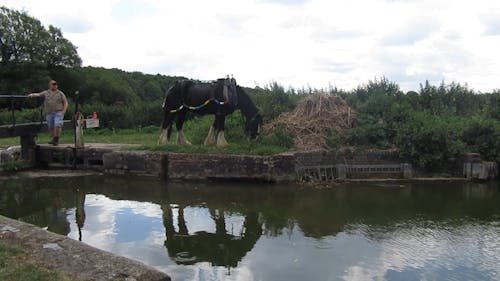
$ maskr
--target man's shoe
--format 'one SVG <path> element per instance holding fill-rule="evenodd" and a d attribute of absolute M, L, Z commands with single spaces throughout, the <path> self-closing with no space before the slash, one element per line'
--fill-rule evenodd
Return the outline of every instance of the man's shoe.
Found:
<path fill-rule="evenodd" d="M 57 146 L 58 144 L 58 139 L 57 138 L 53 138 L 52 140 L 48 142 L 50 144 L 54 146 Z"/>

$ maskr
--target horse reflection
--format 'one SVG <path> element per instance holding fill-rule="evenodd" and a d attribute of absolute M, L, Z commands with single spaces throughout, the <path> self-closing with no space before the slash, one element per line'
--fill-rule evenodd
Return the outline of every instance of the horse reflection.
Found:
<path fill-rule="evenodd" d="M 244 220 L 242 232 L 236 235 L 227 233 L 226 228 L 226 222 L 223 210 L 218 210 L 210 209 L 210 213 L 215 225 L 215 233 L 211 233 L 204 231 L 199 231 L 193 234 L 189 234 L 184 215 L 184 210 L 185 206 L 179 206 L 177 219 L 178 231 L 175 231 L 172 208 L 170 205 L 163 205 L 163 218 L 166 231 L 166 239 L 165 243 L 169 256 L 173 258 L 178 264 L 190 265 L 200 262 L 210 262 L 212 265 L 230 267 L 236 267 L 238 263 L 253 247 L 262 234 L 262 223 L 259 222 L 257 213 L 253 212 L 247 212 L 244 216 Z"/>

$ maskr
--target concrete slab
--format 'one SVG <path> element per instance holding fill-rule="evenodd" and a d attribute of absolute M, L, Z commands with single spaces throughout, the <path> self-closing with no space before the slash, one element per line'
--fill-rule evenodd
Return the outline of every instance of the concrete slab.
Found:
<path fill-rule="evenodd" d="M 168 275 L 153 268 L 136 261 L 115 255 L 92 247 L 64 236 L 49 232 L 38 227 L 26 223 L 0 216 L 0 242 L 11 245 L 17 245 L 30 254 L 30 261 L 42 265 L 47 268 L 58 271 L 67 276 L 76 280 L 109 281 L 164 281 L 171 280 Z"/>

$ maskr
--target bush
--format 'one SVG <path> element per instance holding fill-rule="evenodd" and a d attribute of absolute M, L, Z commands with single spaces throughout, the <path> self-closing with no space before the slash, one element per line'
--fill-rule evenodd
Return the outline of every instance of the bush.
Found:
<path fill-rule="evenodd" d="M 463 140 L 468 146 L 468 151 L 479 153 L 484 156 L 487 160 L 496 161 L 500 161 L 500 121 L 491 119 L 486 119 L 479 117 L 475 117 L 467 124 L 463 131 L 462 136 Z"/>
<path fill-rule="evenodd" d="M 364 115 L 360 117 L 358 126 L 349 130 L 346 136 L 346 143 L 350 145 L 357 145 L 373 147 L 386 148 L 389 146 L 386 130 L 386 126 L 382 120 L 377 120 L 372 116 L 368 115 Z"/>
<path fill-rule="evenodd" d="M 266 145 L 271 145 L 289 149 L 293 146 L 293 136 L 287 132 L 287 130 L 282 126 L 280 126 L 276 128 L 276 129 L 272 134 L 266 135 L 262 135 L 258 140 L 259 143 Z"/>
<path fill-rule="evenodd" d="M 402 124 L 396 135 L 396 143 L 400 149 L 402 157 L 407 157 L 420 167 L 436 170 L 440 170 L 447 167 L 449 161 L 458 158 L 466 151 L 466 144 L 461 140 L 461 136 L 463 120 L 455 117 L 449 117 L 439 116 L 423 112 L 414 112 L 410 114 L 408 122 Z"/>

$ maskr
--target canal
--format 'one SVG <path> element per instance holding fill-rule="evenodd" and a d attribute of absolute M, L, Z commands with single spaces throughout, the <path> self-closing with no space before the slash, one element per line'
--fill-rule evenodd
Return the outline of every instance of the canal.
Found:
<path fill-rule="evenodd" d="M 296 185 L 275 185 L 240 183 L 169 183 L 153 180 L 122 177 L 87 176 L 75 177 L 0 180 L 0 214 L 24 221 L 83 242 L 95 247 L 137 260 L 166 272 L 176 280 L 500 280 L 500 186 L 498 182 L 486 183 L 454 182 L 386 183 L 345 184 L 321 189 Z"/>

